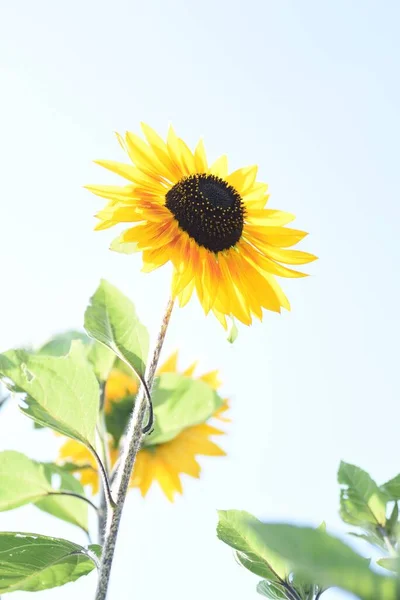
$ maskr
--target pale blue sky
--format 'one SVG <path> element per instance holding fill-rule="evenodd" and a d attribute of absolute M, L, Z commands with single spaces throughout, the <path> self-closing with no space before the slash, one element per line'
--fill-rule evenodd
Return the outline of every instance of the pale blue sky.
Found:
<path fill-rule="evenodd" d="M 192 146 L 202 134 L 211 159 L 227 151 L 232 169 L 258 162 L 261 179 L 270 183 L 270 206 L 296 213 L 295 225 L 312 233 L 301 246 L 321 258 L 309 267 L 310 279 L 282 282 L 292 302 L 292 312 L 281 316 L 266 314 L 263 323 L 243 328 L 233 348 L 226 342 L 224 332 L 213 318 L 205 319 L 196 302 L 174 314 L 165 350 L 181 349 L 183 365 L 197 358 L 204 369 L 221 369 L 225 394 L 232 399 L 232 423 L 224 443 L 229 458 L 204 460 L 202 481 L 186 480 L 184 497 L 171 506 L 156 489 L 145 501 L 132 492 L 126 506 L 109 600 L 125 597 L 204 600 L 256 598 L 256 578 L 236 565 L 229 549 L 215 539 L 216 508 L 244 508 L 264 519 L 283 519 L 315 524 L 325 519 L 330 531 L 345 532 L 337 516 L 338 490 L 335 478 L 340 458 L 363 466 L 380 482 L 400 472 L 398 448 L 399 410 L 398 348 L 400 291 L 398 269 L 400 96 L 398 27 L 400 7 L 396 1 L 335 1 L 203 0 L 93 1 L 12 0 L 1 7 L 0 30 L 1 107 L 0 114 L 3 216 L 0 235 L 2 287 L 0 321 L 1 349 L 44 340 L 58 330 L 81 326 L 85 303 L 103 276 L 134 298 L 140 316 L 155 334 L 168 293 L 169 269 L 143 276 L 139 257 L 122 257 L 107 250 L 114 232 L 93 233 L 93 215 L 103 204 L 81 187 L 84 183 L 113 182 L 113 177 L 91 163 L 94 158 L 122 159 L 113 131 L 138 130 L 143 119 L 165 135 L 169 121 Z M 16 448 L 36 458 L 50 459 L 57 445 L 51 434 L 32 432 L 31 425 L 10 406 L 0 417 L 0 448 Z M 80 533 L 30 507 L 0 515 L 0 529 L 29 530 L 84 541 Z M 41 594 L 40 598 L 90 598 L 95 584 L 93 575 L 71 585 Z M 332 590 L 323 599 L 345 597 Z M 17 591 L 14 600 L 28 597 Z"/>

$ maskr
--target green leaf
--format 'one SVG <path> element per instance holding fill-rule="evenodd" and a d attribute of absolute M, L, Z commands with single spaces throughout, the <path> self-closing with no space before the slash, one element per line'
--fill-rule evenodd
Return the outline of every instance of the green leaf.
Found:
<path fill-rule="evenodd" d="M 388 558 L 384 557 L 386 558 L 381 558 L 376 561 L 378 565 L 392 572 L 399 573 L 400 571 L 400 558 L 396 557 L 392 557 Z"/>
<path fill-rule="evenodd" d="M 161 443 L 171 440 L 186 428 L 206 421 L 223 403 L 221 397 L 205 382 L 175 373 L 163 373 L 156 380 L 152 395 L 155 419 L 154 429 L 153 433 L 145 438 L 145 445 L 152 445 Z"/>
<path fill-rule="evenodd" d="M 147 359 L 149 343 L 149 338 L 147 330 L 139 321 L 133 303 L 116 288 L 103 279 L 91 299 L 85 314 L 85 328 L 89 335 L 106 346 L 137 373 L 143 376 L 145 372 L 145 363 Z"/>
<path fill-rule="evenodd" d="M 86 333 L 73 330 L 56 335 L 52 338 L 41 347 L 37 352 L 39 354 L 49 355 L 58 357 L 67 355 L 70 350 L 72 342 L 77 340 L 82 342 L 85 346 L 92 342 Z"/>
<path fill-rule="evenodd" d="M 372 531 L 371 531 L 361 534 L 352 532 L 348 532 L 348 535 L 350 535 L 359 539 L 361 539 L 369 544 L 370 544 L 384 550 L 386 549 L 385 543 L 383 541 L 377 534 Z"/>
<path fill-rule="evenodd" d="M 80 577 L 87 574 L 93 570 L 95 566 L 93 560 L 89 557 L 85 548 L 66 540 L 33 534 L 9 532 L 2 532 L 0 536 L 0 593 L 6 593 L 18 590 L 23 591 L 38 591 L 57 587 L 76 580 Z"/>
<path fill-rule="evenodd" d="M 238 336 L 238 329 L 235 320 L 232 318 L 231 328 L 230 329 L 227 339 L 228 342 L 232 344 L 235 342 Z"/>
<path fill-rule="evenodd" d="M 338 473 L 338 481 L 342 486 L 340 498 L 340 513 L 343 520 L 348 523 L 359 526 L 378 525 L 384 526 L 386 521 L 386 499 L 383 493 L 369 475 L 369 474 L 358 467 L 341 461 Z"/>
<path fill-rule="evenodd" d="M 368 562 L 340 540 L 320 530 L 307 527 L 299 527 L 283 524 L 265 524 L 252 521 L 249 526 L 255 534 L 257 543 L 269 549 L 290 565 L 292 571 L 308 580 L 311 584 L 316 581 L 324 587 L 337 586 L 354 594 L 365 600 L 396 600 L 397 596 L 396 583 L 395 579 L 381 576 L 369 569 Z"/>
<path fill-rule="evenodd" d="M 93 367 L 95 374 L 99 381 L 104 382 L 107 380 L 115 361 L 115 354 L 104 345 L 94 340 L 89 348 L 87 356 L 88 360 Z"/>
<path fill-rule="evenodd" d="M 67 436 L 78 440 L 87 445 L 93 445 L 95 440 L 95 429 L 98 415 L 99 403 L 99 386 L 93 371 L 86 358 L 82 343 L 78 341 L 73 341 L 68 355 L 64 357 L 56 357 L 44 355 L 34 355 L 22 350 L 12 350 L 0 356 L 0 374 L 12 381 L 14 385 L 13 390 L 17 392 L 23 392 L 27 394 L 23 401 L 28 406 L 20 408 L 25 414 L 40 424 L 51 428 Z"/>
<path fill-rule="evenodd" d="M 262 524 L 255 517 L 244 511 L 230 510 L 224 511 L 218 510 L 219 519 L 217 529 L 217 535 L 219 539 L 236 550 L 238 558 L 242 565 L 252 572 L 262 577 L 271 581 L 278 582 L 285 579 L 289 572 L 286 564 L 276 553 L 272 551 L 260 540 L 258 535 L 250 525 Z"/>
<path fill-rule="evenodd" d="M 23 454 L 15 451 L 5 451 L 0 453 L 0 511 L 6 511 L 38 500 L 46 496 L 52 489 L 45 474 L 43 466 L 30 459 Z"/>
<path fill-rule="evenodd" d="M 400 500 L 400 474 L 398 475 L 381 486 L 381 491 L 391 500 Z"/>
<path fill-rule="evenodd" d="M 88 532 L 88 505 L 84 500 L 65 495 L 51 495 L 35 503 L 38 508 L 65 521 L 73 524 Z M 43 464 L 45 476 L 54 491 L 64 491 L 76 493 L 85 496 L 84 488 L 68 469 L 52 463 Z M 56 479 L 60 480 L 57 483 Z"/>
<path fill-rule="evenodd" d="M 396 533 L 398 528 L 398 520 L 399 514 L 398 503 L 399 502 L 395 501 L 392 512 L 386 524 L 386 530 L 389 536 Z"/>
<path fill-rule="evenodd" d="M 42 354 L 56 356 L 64 356 L 69 353 L 72 341 L 77 340 L 81 341 L 85 346 L 88 361 L 92 365 L 96 375 L 100 381 L 106 381 L 115 361 L 115 354 L 102 344 L 90 338 L 86 333 L 72 330 L 55 336 L 39 349 L 37 353 Z"/>
<path fill-rule="evenodd" d="M 117 402 L 111 402 L 111 409 L 105 416 L 107 433 L 110 433 L 113 438 L 114 447 L 118 447 L 121 438 L 125 431 L 134 403 L 134 396 L 127 396 L 127 397 Z"/>
<path fill-rule="evenodd" d="M 257 592 L 261 595 L 266 597 L 272 600 L 276 600 L 287 599 L 287 595 L 285 593 L 285 588 L 278 583 L 264 580 L 258 583 L 257 588 Z"/>

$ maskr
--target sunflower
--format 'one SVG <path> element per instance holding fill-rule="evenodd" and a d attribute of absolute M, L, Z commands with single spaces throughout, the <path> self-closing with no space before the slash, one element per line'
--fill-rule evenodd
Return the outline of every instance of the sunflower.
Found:
<path fill-rule="evenodd" d="M 209 167 L 202 139 L 192 152 L 170 127 L 166 142 L 149 126 L 141 124 L 146 141 L 128 131 L 124 139 L 117 133 L 118 140 L 133 164 L 128 164 L 105 160 L 94 161 L 131 182 L 124 186 L 95 185 L 87 186 L 89 190 L 109 201 L 106 207 L 95 215 L 99 220 L 96 230 L 105 229 L 120 223 L 134 223 L 132 227 L 123 232 L 111 247 L 122 252 L 139 251 L 143 252 L 143 271 L 148 272 L 169 262 L 173 264 L 172 296 L 179 299 L 180 306 L 185 306 L 195 290 L 206 314 L 212 310 L 226 329 L 226 316 L 235 317 L 246 325 L 251 325 L 253 316 L 262 319 L 262 309 L 280 312 L 282 307 L 290 310 L 289 303 L 275 277 L 302 277 L 306 275 L 283 265 L 301 265 L 315 260 L 315 255 L 290 249 L 306 236 L 305 232 L 284 227 L 295 218 L 290 213 L 265 208 L 268 199 L 267 184 L 256 181 L 257 166 L 244 167 L 228 174 L 227 158 L 223 155 Z"/>
<path fill-rule="evenodd" d="M 156 445 L 143 448 L 138 452 L 131 480 L 130 487 L 138 487 L 145 498 L 153 482 L 157 481 L 167 498 L 172 502 L 176 493 L 183 493 L 180 475 L 185 474 L 195 478 L 199 478 L 201 469 L 195 457 L 199 455 L 212 456 L 224 456 L 225 452 L 209 438 L 215 435 L 222 435 L 224 432 L 207 422 L 192 426 L 187 428 L 170 441 Z M 74 440 L 69 440 L 60 448 L 58 461 L 62 463 L 72 462 L 79 467 L 77 474 L 82 484 L 91 486 L 93 493 L 97 493 L 99 489 L 99 480 L 95 460 L 85 446 Z M 112 403 L 119 402 L 129 395 L 134 395 L 138 389 L 136 381 L 121 370 L 114 369 L 109 376 L 105 389 L 105 413 L 110 413 L 112 409 Z M 178 372 L 177 363 L 178 355 L 176 351 L 158 370 L 158 374 Z M 211 371 L 198 377 L 216 390 L 220 385 L 217 371 Z M 229 407 L 226 400 L 223 405 L 214 413 L 213 417 L 222 421 L 230 421 L 224 416 Z M 115 448 L 110 439 L 109 445 L 111 465 L 116 464 L 119 450 Z M 190 367 L 181 374 L 192 378 L 197 364 L 193 363 Z"/>

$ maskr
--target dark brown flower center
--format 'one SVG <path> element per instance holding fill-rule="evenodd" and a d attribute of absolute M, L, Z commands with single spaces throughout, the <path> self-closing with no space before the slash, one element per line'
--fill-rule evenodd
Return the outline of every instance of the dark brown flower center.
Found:
<path fill-rule="evenodd" d="M 245 209 L 241 197 L 235 189 L 225 181 L 217 176 L 206 174 L 195 174 L 182 179 L 170 189 L 166 195 L 166 206 L 174 216 L 183 230 L 200 245 L 215 253 L 231 248 L 240 240 L 243 230 Z"/>

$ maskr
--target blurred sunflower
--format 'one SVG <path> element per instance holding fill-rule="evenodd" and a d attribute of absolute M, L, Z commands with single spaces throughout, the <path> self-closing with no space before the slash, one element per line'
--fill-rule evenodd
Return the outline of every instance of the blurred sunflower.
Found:
<path fill-rule="evenodd" d="M 179 298 L 180 307 L 187 303 L 195 289 L 205 312 L 212 310 L 226 329 L 226 316 L 234 316 L 246 325 L 251 325 L 253 315 L 262 320 L 262 308 L 277 312 L 282 308 L 290 309 L 289 303 L 275 277 L 302 277 L 306 275 L 282 265 L 301 265 L 315 260 L 315 255 L 290 249 L 307 235 L 304 231 L 284 227 L 296 217 L 286 212 L 264 208 L 268 199 L 267 184 L 256 182 L 257 166 L 245 167 L 228 174 L 227 158 L 223 155 L 209 167 L 202 139 L 193 153 L 170 126 L 166 142 L 149 126 L 141 124 L 146 141 L 128 131 L 124 139 L 118 134 L 118 140 L 134 164 L 127 164 L 106 160 L 95 161 L 100 165 L 127 179 L 131 184 L 123 186 L 93 185 L 87 187 L 90 191 L 109 200 L 107 206 L 96 215 L 100 222 L 95 229 L 105 229 L 120 223 L 135 223 L 110 246 L 117 251 L 143 251 L 143 271 L 148 272 L 170 261 L 173 265 L 172 295 Z"/>
<path fill-rule="evenodd" d="M 137 456 L 131 480 L 130 487 L 138 487 L 143 497 L 147 494 L 153 482 L 157 481 L 168 500 L 173 501 L 175 493 L 183 493 L 180 475 L 185 474 L 198 479 L 201 469 L 195 457 L 199 455 L 212 456 L 224 456 L 225 452 L 209 438 L 213 436 L 225 433 L 207 422 L 186 428 L 170 441 L 142 448 Z M 85 446 L 74 440 L 69 440 L 59 450 L 58 463 L 72 462 L 80 467 L 77 474 L 82 484 L 91 486 L 94 494 L 99 491 L 99 480 L 95 461 Z M 112 404 L 120 402 L 128 396 L 134 396 L 138 390 L 137 382 L 123 371 L 114 369 L 108 378 L 105 389 L 105 413 L 109 415 L 113 408 Z M 177 373 L 178 352 L 176 352 L 158 369 L 158 374 L 167 373 Z M 202 375 L 198 378 L 206 383 L 215 390 L 221 385 L 216 370 Z M 223 405 L 213 414 L 213 418 L 228 422 L 225 412 L 229 409 L 226 399 Z M 110 437 L 109 447 L 111 464 L 114 465 L 118 457 L 118 450 L 113 444 Z M 187 377 L 193 377 L 197 363 L 193 363 L 190 367 L 185 370 L 181 374 Z"/>

